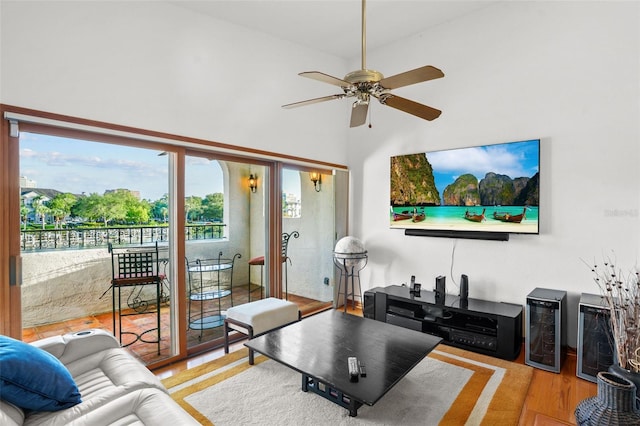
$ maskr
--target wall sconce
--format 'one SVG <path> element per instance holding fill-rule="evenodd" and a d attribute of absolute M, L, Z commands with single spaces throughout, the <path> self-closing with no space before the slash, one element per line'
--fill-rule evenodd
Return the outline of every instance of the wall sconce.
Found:
<path fill-rule="evenodd" d="M 321 174 L 317 172 L 311 172 L 310 174 L 310 178 L 314 185 L 315 190 L 316 192 L 320 192 L 321 188 L 320 189 L 321 183 Z"/>
<path fill-rule="evenodd" d="M 252 193 L 256 193 L 257 189 L 257 175 L 251 174 L 249 178 L 249 187 Z"/>

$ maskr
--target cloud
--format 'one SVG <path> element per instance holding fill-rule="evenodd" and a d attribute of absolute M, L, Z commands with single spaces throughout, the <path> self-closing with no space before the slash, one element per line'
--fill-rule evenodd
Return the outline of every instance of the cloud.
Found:
<path fill-rule="evenodd" d="M 157 199 L 169 191 L 168 186 L 169 163 L 167 156 L 158 156 L 156 151 L 146 149 L 73 140 L 42 135 L 35 135 L 24 132 L 21 136 L 20 164 L 21 174 L 37 181 L 38 187 L 58 189 L 65 192 L 80 193 L 102 193 L 107 189 L 124 188 L 140 191 L 142 198 Z M 188 194 L 207 194 L 222 191 L 223 175 L 217 163 L 204 157 L 186 156 L 187 188 Z"/>
<path fill-rule="evenodd" d="M 203 157 L 190 156 L 186 156 L 185 158 L 185 162 L 187 166 L 206 166 L 210 164 L 211 162 L 212 161 L 208 159 Z"/>
<path fill-rule="evenodd" d="M 92 168 L 107 169 L 114 173 L 124 172 L 132 176 L 147 176 L 151 177 L 166 176 L 166 167 L 161 167 L 157 164 L 153 164 L 148 162 L 129 159 L 111 158 L 104 158 L 93 155 L 75 155 L 67 154 L 55 151 L 36 151 L 26 148 L 21 150 L 21 158 L 41 163 L 43 165 L 51 167 L 63 167 L 78 168 L 87 167 Z"/>
<path fill-rule="evenodd" d="M 532 175 L 531 170 L 526 170 L 527 165 L 523 154 L 511 151 L 505 146 L 488 146 L 486 147 L 476 147 L 427 153 L 427 158 L 433 169 L 439 173 L 447 173 L 460 175 L 466 173 L 470 173 L 479 178 L 483 178 L 486 173 L 491 172 L 507 175 L 513 178 Z"/>

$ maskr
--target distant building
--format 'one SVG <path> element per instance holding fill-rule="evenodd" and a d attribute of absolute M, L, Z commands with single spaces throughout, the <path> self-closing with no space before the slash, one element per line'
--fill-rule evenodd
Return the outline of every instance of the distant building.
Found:
<path fill-rule="evenodd" d="M 28 221 L 26 222 L 41 223 L 41 218 L 35 214 L 35 207 L 33 206 L 33 202 L 37 197 L 41 197 L 40 199 L 42 203 L 47 203 L 60 194 L 64 192 L 55 189 L 43 188 L 21 187 L 21 195 L 20 195 L 22 204 L 29 210 L 26 216 Z M 86 194 L 73 194 L 78 198 L 84 197 Z M 52 220 L 53 217 L 47 216 L 46 220 Z"/>
<path fill-rule="evenodd" d="M 37 188 L 37 182 L 28 178 L 24 176 L 20 176 L 20 187 L 23 188 Z"/>
<path fill-rule="evenodd" d="M 289 193 L 283 193 L 283 216 L 291 218 L 299 218 L 301 215 L 301 202 L 299 198 L 295 194 Z"/>
<path fill-rule="evenodd" d="M 21 200 L 23 204 L 29 211 L 27 214 L 27 222 L 31 222 L 40 223 L 40 218 L 35 213 L 35 209 L 33 205 L 33 200 L 39 197 L 42 202 L 45 203 L 53 199 L 57 195 L 62 192 L 54 189 L 39 188 L 27 187 L 25 188 L 21 188 Z"/>
<path fill-rule="evenodd" d="M 105 190 L 105 193 L 103 194 L 122 192 L 127 192 L 133 195 L 136 199 L 140 200 L 141 198 L 140 191 L 136 191 L 122 188 L 118 188 L 118 189 Z"/>

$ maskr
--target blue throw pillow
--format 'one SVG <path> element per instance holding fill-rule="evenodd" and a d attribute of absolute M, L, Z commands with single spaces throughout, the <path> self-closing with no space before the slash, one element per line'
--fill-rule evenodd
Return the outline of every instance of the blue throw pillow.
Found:
<path fill-rule="evenodd" d="M 70 373 L 62 363 L 54 356 L 44 350 L 17 340 L 4 336 L 0 336 L 0 398 L 24 409 L 38 411 L 58 411 L 72 406 L 81 402 L 81 397 L 78 389 Z"/>

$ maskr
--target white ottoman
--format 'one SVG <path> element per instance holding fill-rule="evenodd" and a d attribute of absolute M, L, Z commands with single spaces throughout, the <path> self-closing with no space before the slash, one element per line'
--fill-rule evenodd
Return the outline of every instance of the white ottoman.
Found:
<path fill-rule="evenodd" d="M 272 297 L 232 307 L 227 310 L 227 315 L 224 321 L 224 343 L 225 353 L 229 353 L 229 341 L 228 334 L 232 329 L 247 335 L 249 339 L 269 331 L 295 322 L 300 319 L 300 313 L 297 304 L 284 300 Z M 249 364 L 254 365 L 254 355 L 253 350 L 249 349 Z"/>

